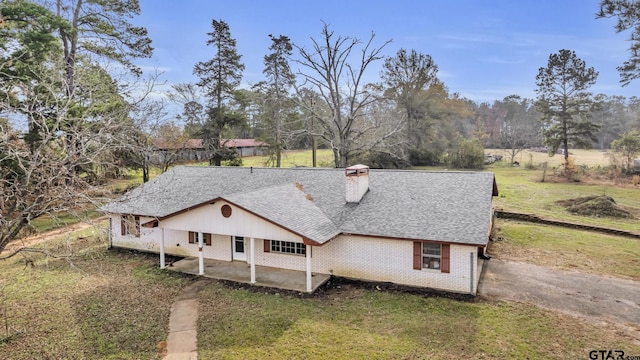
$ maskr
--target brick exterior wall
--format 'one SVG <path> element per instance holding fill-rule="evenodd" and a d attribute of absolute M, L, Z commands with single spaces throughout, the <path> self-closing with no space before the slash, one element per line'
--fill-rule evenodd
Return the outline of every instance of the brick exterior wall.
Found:
<path fill-rule="evenodd" d="M 313 249 L 312 271 L 320 273 L 330 273 L 337 276 L 373 281 L 388 282 L 405 285 L 431 288 L 463 293 L 471 293 L 471 266 L 473 266 L 474 295 L 477 288 L 477 248 L 473 246 L 458 245 L 452 244 L 450 252 L 450 273 L 443 273 L 438 270 L 423 269 L 419 270 L 413 270 L 413 241 L 356 236 L 340 236 L 321 247 Z M 472 253 L 473 265 L 471 265 L 471 257 Z"/>
<path fill-rule="evenodd" d="M 425 287 L 463 293 L 476 292 L 482 266 L 477 257 L 477 246 L 450 244 L 450 273 L 444 273 L 439 270 L 422 269 L 413 270 L 413 241 L 370 237 L 342 235 L 320 247 L 312 247 L 312 272 L 317 273 L 332 274 L 337 276 L 372 281 L 389 282 L 410 286 Z M 251 261 L 250 246 L 250 237 L 254 236 L 256 265 L 267 266 L 302 271 L 306 271 L 306 256 L 265 252 L 263 239 L 302 242 L 299 236 L 237 208 L 233 209 L 231 220 L 221 220 L 220 207 L 224 204 L 214 204 L 161 221 L 158 227 L 152 228 L 141 227 L 140 238 L 133 235 L 121 235 L 121 218 L 116 215 L 111 215 L 111 236 L 112 246 L 159 253 L 159 245 L 164 227 L 164 241 L 166 254 L 182 256 L 198 256 L 198 245 L 188 243 L 188 231 L 212 232 L 212 246 L 203 246 L 204 258 L 232 261 L 232 244 L 230 232 L 238 231 L 238 236 L 245 236 L 246 244 L 247 263 Z M 140 218 L 143 224 L 154 219 Z M 223 223 L 218 228 L 217 223 Z"/>

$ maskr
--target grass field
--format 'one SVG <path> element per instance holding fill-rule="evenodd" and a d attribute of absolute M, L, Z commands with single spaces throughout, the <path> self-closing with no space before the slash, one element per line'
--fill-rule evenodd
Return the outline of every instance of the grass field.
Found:
<path fill-rule="evenodd" d="M 291 167 L 311 167 L 313 166 L 311 151 L 309 150 L 289 150 L 282 153 L 281 166 L 286 168 Z M 316 163 L 317 167 L 334 167 L 334 160 L 332 151 L 329 149 L 318 149 L 316 155 Z M 249 157 L 242 158 L 243 162 L 243 166 L 248 167 L 252 166 L 257 167 L 263 167 L 270 166 L 271 160 L 266 156 L 255 156 Z"/>
<path fill-rule="evenodd" d="M 500 195 L 494 199 L 494 206 L 503 210 L 536 214 L 542 217 L 592 225 L 615 228 L 635 232 L 640 232 L 640 188 L 628 186 L 620 186 L 609 182 L 585 183 L 564 182 L 560 183 L 540 182 L 542 175 L 542 170 L 529 170 L 519 167 L 495 167 L 487 170 L 494 172 Z M 632 213 L 636 217 L 632 219 L 623 219 L 604 217 L 592 217 L 575 215 L 570 213 L 563 207 L 557 204 L 557 200 L 564 200 L 591 195 L 607 195 L 612 197 L 616 203 Z"/>
<path fill-rule="evenodd" d="M 573 149 L 569 151 L 570 157 L 574 159 L 576 165 L 595 166 L 606 166 L 610 164 L 609 154 L 607 151 L 597 150 Z M 542 152 L 536 152 L 528 150 L 524 150 L 517 154 L 514 160 L 519 162 L 521 166 L 523 166 L 530 162 L 538 165 L 546 162 L 550 168 L 561 166 L 564 162 L 564 157 L 560 154 L 556 154 L 551 157 L 546 153 Z M 503 155 L 503 159 L 507 161 L 510 160 L 510 150 L 498 149 L 486 149 L 484 153 L 491 154 L 496 154 Z"/>

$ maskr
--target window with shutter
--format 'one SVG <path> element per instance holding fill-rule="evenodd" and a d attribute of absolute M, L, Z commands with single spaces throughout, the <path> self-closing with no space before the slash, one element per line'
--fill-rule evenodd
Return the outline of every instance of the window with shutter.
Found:
<path fill-rule="evenodd" d="M 121 218 L 121 235 L 135 235 L 136 237 L 140 237 L 140 216 L 123 215 Z"/>
<path fill-rule="evenodd" d="M 450 273 L 450 244 L 442 244 L 422 242 L 413 242 L 413 269 L 419 270 L 424 269 L 428 269 L 439 270 L 443 273 Z"/>
<path fill-rule="evenodd" d="M 191 244 L 198 244 L 199 239 L 198 238 L 198 232 L 189 232 L 189 236 L 188 241 Z M 212 235 L 208 233 L 203 233 L 203 245 L 207 246 L 211 246 L 212 244 Z"/>

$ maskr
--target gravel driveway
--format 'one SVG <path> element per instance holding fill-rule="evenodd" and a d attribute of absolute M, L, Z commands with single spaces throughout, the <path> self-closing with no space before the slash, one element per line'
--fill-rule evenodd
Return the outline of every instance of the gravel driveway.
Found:
<path fill-rule="evenodd" d="M 583 317 L 596 317 L 616 323 L 640 324 L 640 282 L 631 280 L 606 277 L 591 274 L 558 270 L 525 263 L 513 262 L 494 258 L 485 263 L 478 291 L 479 295 L 490 299 L 495 298 L 531 303 L 546 308 Z"/>

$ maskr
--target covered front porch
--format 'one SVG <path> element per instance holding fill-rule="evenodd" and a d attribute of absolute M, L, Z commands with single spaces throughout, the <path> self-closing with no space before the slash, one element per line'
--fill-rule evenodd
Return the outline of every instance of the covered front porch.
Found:
<path fill-rule="evenodd" d="M 270 267 L 255 265 L 255 282 L 251 282 L 251 266 L 245 262 L 239 261 L 227 261 L 208 259 L 203 259 L 204 265 L 204 274 L 200 274 L 199 259 L 196 257 L 188 257 L 165 267 L 170 270 L 217 279 L 252 284 L 258 286 L 277 288 L 287 290 L 312 293 L 329 280 L 330 275 L 313 273 L 311 277 L 311 289 L 308 289 L 306 272 Z"/>

